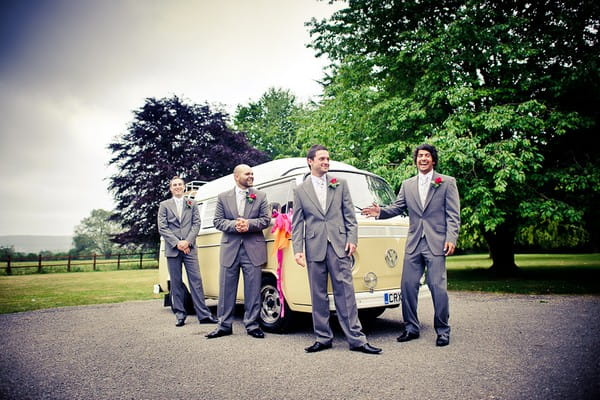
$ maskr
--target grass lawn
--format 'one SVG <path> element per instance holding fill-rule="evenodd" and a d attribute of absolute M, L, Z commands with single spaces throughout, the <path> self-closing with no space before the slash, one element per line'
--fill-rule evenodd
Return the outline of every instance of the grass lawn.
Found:
<path fill-rule="evenodd" d="M 158 270 L 154 269 L 34 274 L 25 275 L 0 276 L 0 313 L 8 313 L 56 307 L 119 302 L 162 298 L 163 294 L 153 295 L 153 285 L 158 282 Z M 600 254 L 529 254 L 516 256 L 516 262 L 521 268 L 519 275 L 513 278 L 498 278 L 491 275 L 488 269 L 492 262 L 487 255 L 466 255 L 449 257 L 447 261 L 449 290 L 497 292 L 502 293 L 545 294 L 587 294 L 600 295 Z"/>
<path fill-rule="evenodd" d="M 490 273 L 489 268 L 492 262 L 487 254 L 456 256 L 447 258 L 448 280 L 448 290 L 477 291 L 508 293 L 535 294 L 600 294 L 600 253 L 592 254 L 516 254 L 516 264 L 521 268 L 517 276 L 509 278 L 497 277 Z"/>
<path fill-rule="evenodd" d="M 144 270 L 132 270 L 36 274 L 9 276 L 0 276 L 0 313 L 8 313 L 65 306 L 123 302 L 123 301 L 153 299 L 162 297 L 162 295 L 153 295 L 153 285 L 158 283 L 158 269 Z"/>

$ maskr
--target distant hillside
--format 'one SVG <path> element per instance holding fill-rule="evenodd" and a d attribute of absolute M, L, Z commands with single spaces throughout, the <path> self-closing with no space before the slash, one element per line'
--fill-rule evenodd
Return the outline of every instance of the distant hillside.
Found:
<path fill-rule="evenodd" d="M 54 252 L 65 252 L 72 248 L 72 236 L 68 235 L 62 236 L 38 235 L 0 235 L 0 246 L 7 247 L 14 246 L 16 252 L 29 253 L 38 253 L 43 250 Z"/>

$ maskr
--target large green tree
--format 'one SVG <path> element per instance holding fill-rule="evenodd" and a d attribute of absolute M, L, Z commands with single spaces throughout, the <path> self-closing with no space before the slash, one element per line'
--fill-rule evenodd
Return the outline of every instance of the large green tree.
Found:
<path fill-rule="evenodd" d="M 336 156 L 380 173 L 398 187 L 402 180 L 415 173 L 410 151 L 418 144 L 427 141 L 437 146 L 440 153 L 439 170 L 457 177 L 462 201 L 462 225 L 460 245 L 470 247 L 487 244 L 493 261 L 492 268 L 503 273 L 515 271 L 514 244 L 550 247 L 575 247 L 598 242 L 598 204 L 600 189 L 600 169 L 593 143 L 598 133 L 600 105 L 599 40 L 600 3 L 592 0 L 567 1 L 417 0 L 353 0 L 329 19 L 309 22 L 317 55 L 327 55 L 332 62 L 321 108 L 313 115 L 313 124 L 301 129 L 302 140 L 326 142 Z"/>
<path fill-rule="evenodd" d="M 73 239 L 73 246 L 72 253 L 88 255 L 94 253 L 101 254 L 107 257 L 114 253 L 119 251 L 119 247 L 115 243 L 111 241 L 111 237 L 121 232 L 122 228 L 119 223 L 109 220 L 113 212 L 101 209 L 93 209 L 89 216 L 85 218 L 75 227 Z"/>
<path fill-rule="evenodd" d="M 195 180 L 208 181 L 230 173 L 236 164 L 242 163 L 254 165 L 267 161 L 267 156 L 249 145 L 244 134 L 230 130 L 227 126 L 227 115 L 218 111 L 212 111 L 209 106 L 190 103 L 175 96 L 168 98 L 148 98 L 140 109 L 133 111 L 134 117 L 126 132 L 109 145 L 109 150 L 113 153 L 110 162 L 118 171 L 110 178 L 109 187 L 117 202 L 113 219 L 122 224 L 125 230 L 113 237 L 117 243 L 142 245 L 147 248 L 156 248 L 159 242 L 157 227 L 157 216 L 159 203 L 170 196 L 168 187 L 170 179 L 176 175 L 188 181 Z"/>
<path fill-rule="evenodd" d="M 288 90 L 271 88 L 262 95 L 258 101 L 248 103 L 248 105 L 238 105 L 233 117 L 235 129 L 246 132 L 249 142 L 258 149 L 264 151 L 272 158 L 277 158 L 293 156 L 298 156 L 301 152 L 296 142 L 296 138 L 298 130 L 307 107 L 296 102 L 296 97 Z"/>

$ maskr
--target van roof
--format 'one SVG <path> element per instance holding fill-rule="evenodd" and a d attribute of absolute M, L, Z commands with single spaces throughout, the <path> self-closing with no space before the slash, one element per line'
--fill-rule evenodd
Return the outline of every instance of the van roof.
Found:
<path fill-rule="evenodd" d="M 307 165 L 306 158 L 297 157 L 295 158 L 287 158 L 279 159 L 260 164 L 252 167 L 254 174 L 254 186 L 286 176 L 294 176 L 308 173 L 309 169 Z M 201 186 L 196 186 L 192 180 L 189 184 L 197 190 L 193 197 L 200 200 L 215 196 L 222 192 L 233 188 L 235 183 L 232 173 L 204 184 Z M 353 171 L 359 171 L 358 169 L 346 163 L 335 161 L 330 161 L 330 169 L 334 170 Z"/>

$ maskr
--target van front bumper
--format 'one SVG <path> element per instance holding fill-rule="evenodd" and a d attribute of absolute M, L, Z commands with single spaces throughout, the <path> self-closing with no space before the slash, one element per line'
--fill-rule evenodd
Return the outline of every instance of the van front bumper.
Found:
<path fill-rule="evenodd" d="M 387 290 L 382 290 L 368 291 L 355 293 L 355 296 L 358 309 L 362 309 L 382 307 L 396 307 L 401 304 L 401 289 L 389 289 Z M 431 296 L 427 285 L 421 285 L 419 292 L 419 298 Z M 335 311 L 335 307 L 333 294 L 328 294 L 330 311 Z"/>

